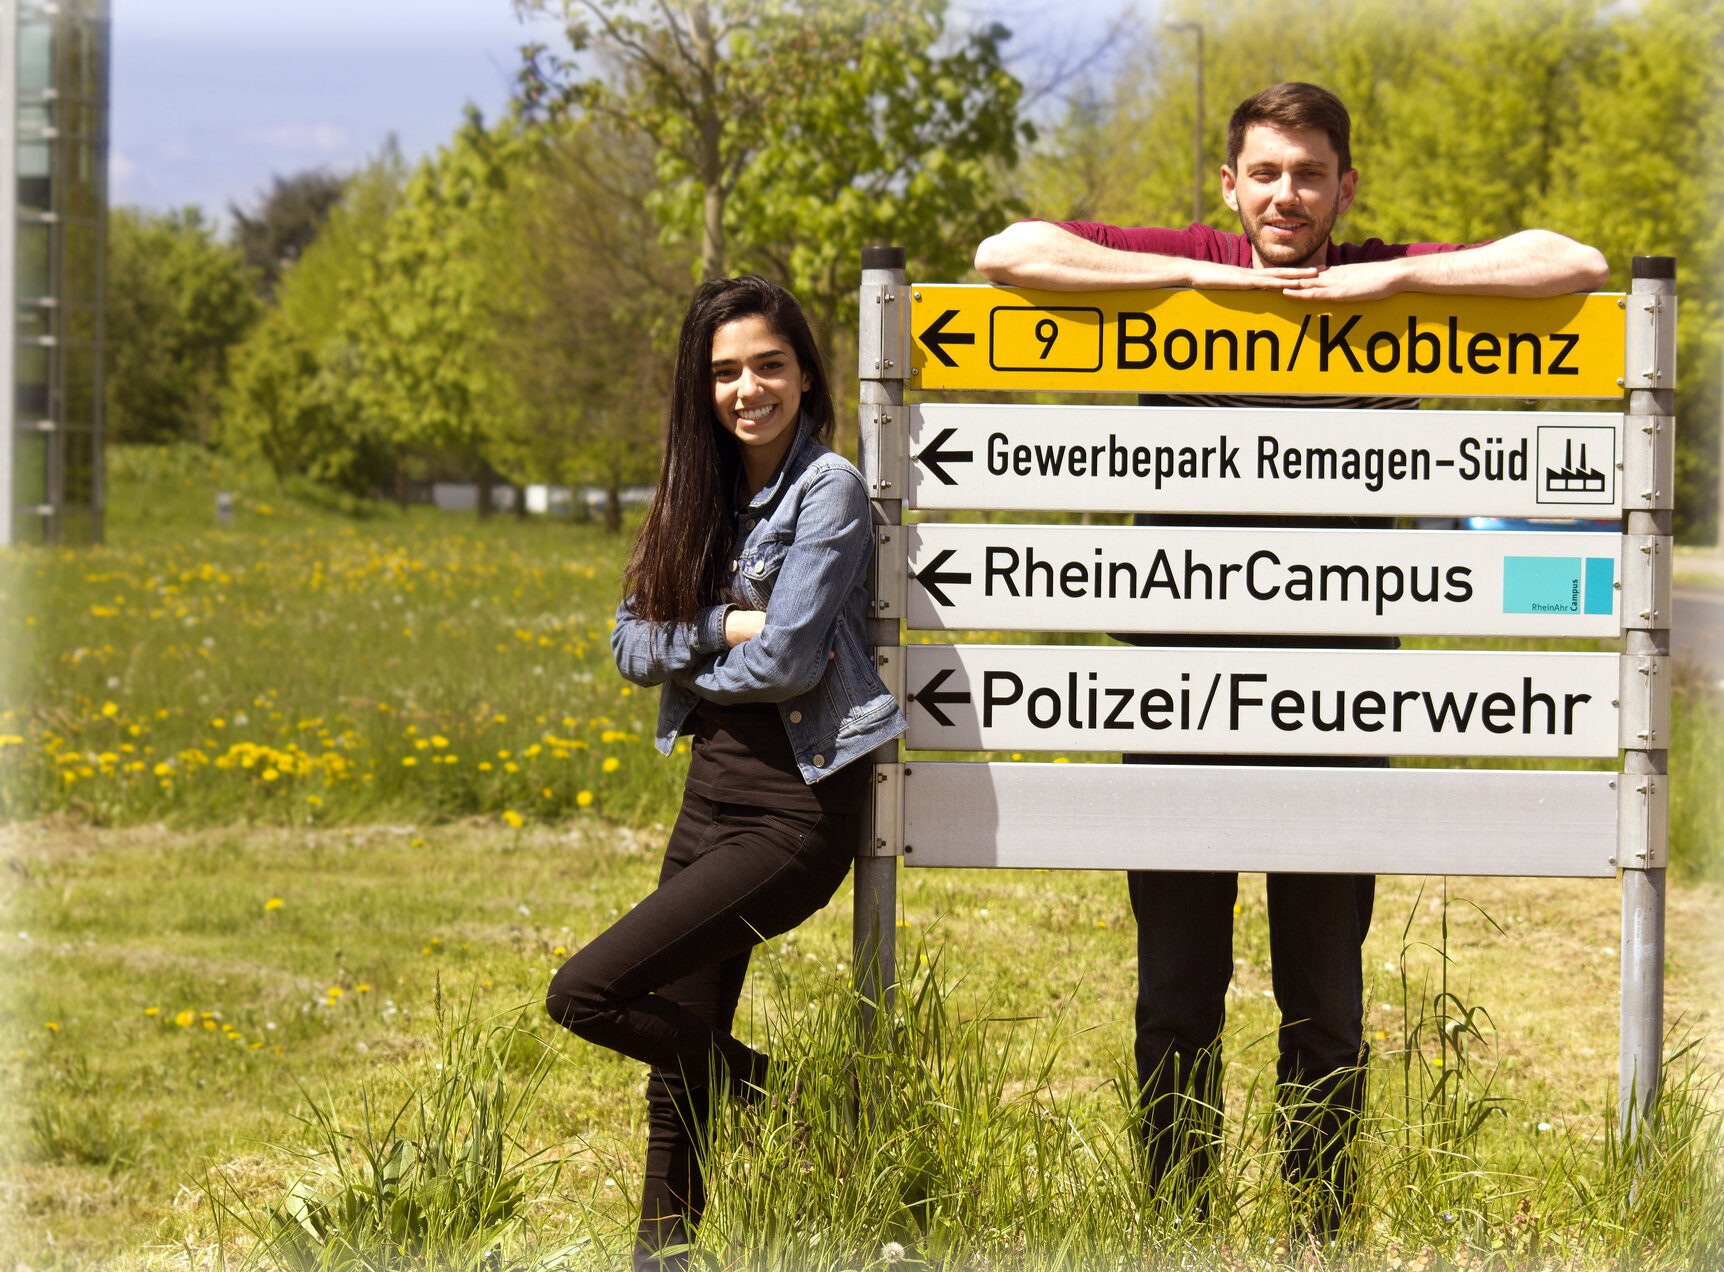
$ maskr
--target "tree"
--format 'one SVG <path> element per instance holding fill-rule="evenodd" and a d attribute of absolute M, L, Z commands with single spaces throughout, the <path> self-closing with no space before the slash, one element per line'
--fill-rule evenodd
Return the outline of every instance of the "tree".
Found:
<path fill-rule="evenodd" d="M 522 10 L 559 13 L 565 22 L 573 59 L 531 48 L 523 76 L 525 109 L 599 119 L 645 136 L 655 152 L 660 188 L 650 202 L 672 240 L 698 241 L 703 276 L 755 270 L 791 288 L 803 303 L 834 365 L 844 365 L 853 346 L 856 262 L 862 245 L 890 241 L 909 246 L 916 269 L 938 277 L 965 272 L 974 243 L 1018 210 L 1007 182 L 1020 139 L 1034 134 L 1016 118 L 1021 86 L 1002 66 L 1007 29 L 993 23 L 946 52 L 945 0 L 516 0 Z"/>
<path fill-rule="evenodd" d="M 488 330 L 492 339 L 488 359 L 500 371 L 495 434 L 487 449 L 499 469 L 531 479 L 602 485 L 606 492 L 606 529 L 620 532 L 620 487 L 654 480 L 677 321 L 685 303 L 692 253 L 661 243 L 649 201 L 657 183 L 652 153 L 638 136 L 590 118 L 553 124 L 538 131 L 530 162 L 517 176 L 491 252 Z"/>
<path fill-rule="evenodd" d="M 496 435 L 496 410 L 505 393 L 488 328 L 494 252 L 515 181 L 528 158 L 531 142 L 520 118 L 513 116 L 489 128 L 473 110 L 449 146 L 414 170 L 379 239 L 365 246 L 338 330 L 352 359 L 349 386 L 355 408 L 400 454 L 442 452 L 475 466 L 483 488 L 492 476 L 486 441 Z"/>
<path fill-rule="evenodd" d="M 264 456 L 280 481 L 293 473 L 358 494 L 398 481 L 399 453 L 356 398 L 356 353 L 342 323 L 363 273 L 364 255 L 379 243 L 401 199 L 406 176 L 402 159 L 391 141 L 380 156 L 344 182 L 342 199 L 330 212 L 325 226 L 277 289 L 277 302 L 235 354 L 232 387 L 226 398 L 224 441 L 234 450 Z"/>
<path fill-rule="evenodd" d="M 259 310 L 251 274 L 235 251 L 220 244 L 196 207 L 156 216 L 120 207 L 109 214 L 105 372 L 106 417 L 109 436 L 116 441 L 157 442 L 189 438 L 208 444 L 214 440 L 231 350 L 255 322 Z"/>
<path fill-rule="evenodd" d="M 248 265 L 255 269 L 264 298 L 272 298 L 281 275 L 304 255 L 343 193 L 344 179 L 324 169 L 313 169 L 288 176 L 274 175 L 269 191 L 262 196 L 251 213 L 232 203 L 228 208 L 234 222 L 232 240 Z M 394 147 L 393 137 L 386 145 Z"/>
<path fill-rule="evenodd" d="M 600 115 L 644 133 L 654 145 L 665 185 L 698 191 L 698 219 L 702 277 L 717 278 L 726 272 L 725 205 L 753 156 L 770 113 L 789 94 L 774 50 L 759 34 L 768 21 L 761 5 L 733 0 L 651 0 L 516 0 L 519 12 L 562 15 L 570 47 L 577 56 L 594 51 L 609 76 L 583 76 L 575 65 L 536 46 L 527 49 L 526 104 Z"/>

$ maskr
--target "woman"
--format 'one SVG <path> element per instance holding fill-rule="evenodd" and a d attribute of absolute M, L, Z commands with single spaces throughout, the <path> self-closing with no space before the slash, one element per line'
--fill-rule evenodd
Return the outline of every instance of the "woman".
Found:
<path fill-rule="evenodd" d="M 865 486 L 856 469 L 824 446 L 835 415 L 821 357 L 796 300 L 781 288 L 753 276 L 702 284 L 680 330 L 666 448 L 657 493 L 628 566 L 612 644 L 620 672 L 635 684 L 662 684 L 656 745 L 667 755 L 682 732 L 694 737 L 684 798 L 655 891 L 569 960 L 552 979 L 547 1002 L 551 1015 L 577 1035 L 653 1066 L 648 1084 L 649 1137 L 635 1267 L 681 1267 L 705 1199 L 695 1145 L 707 1110 L 709 1077 L 745 1101 L 762 1090 L 769 1061 L 729 1032 L 753 945 L 793 927 L 828 903 L 853 860 L 870 773 L 869 753 L 907 728 L 900 707 L 879 678 L 866 640 L 866 573 L 873 537 Z"/>

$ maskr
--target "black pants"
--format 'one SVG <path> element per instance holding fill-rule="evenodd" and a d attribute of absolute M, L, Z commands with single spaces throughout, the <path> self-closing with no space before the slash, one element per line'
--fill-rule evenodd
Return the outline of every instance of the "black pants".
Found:
<path fill-rule="evenodd" d="M 1281 1017 L 1276 1081 L 1286 1137 L 1285 1174 L 1310 1189 L 1308 1216 L 1318 1228 L 1332 1232 L 1352 1199 L 1354 1178 L 1348 1148 L 1364 1105 L 1363 1067 L 1369 1052 L 1363 1034 L 1362 948 L 1373 916 L 1374 875 L 1269 874 L 1267 886 L 1273 989 Z M 1137 927 L 1139 988 L 1135 1018 L 1135 1048 L 1149 1178 L 1156 1187 L 1193 1188 L 1212 1170 L 1221 1106 L 1221 1036 L 1225 1021 L 1225 995 L 1233 974 L 1232 940 L 1237 873 L 1130 870 L 1127 886 Z M 1283 757 L 1205 757 L 1210 763 L 1381 767 L 1381 759 L 1300 760 Z M 1127 763 L 1202 763 L 1195 758 L 1130 756 Z"/>
<path fill-rule="evenodd" d="M 655 891 L 567 961 L 551 980 L 546 1006 L 552 1017 L 579 1036 L 653 1066 L 648 1081 L 648 1140 L 641 1217 L 635 1252 L 636 1268 L 659 1267 L 658 1250 L 686 1244 L 704 1206 L 704 1188 L 696 1147 L 709 1100 L 709 1078 L 757 1085 L 765 1079 L 767 1059 L 735 1038 L 730 1031 L 753 945 L 798 925 L 829 902 L 854 859 L 859 822 L 856 817 L 716 803 L 686 790 Z M 683 1266 L 686 1256 L 670 1256 L 665 1266 Z"/>
<path fill-rule="evenodd" d="M 1374 875 L 1270 874 L 1267 881 L 1273 988 L 1281 1014 L 1277 1079 L 1287 1132 L 1286 1170 L 1290 1178 L 1320 1186 L 1316 1216 L 1326 1224 L 1350 1201 L 1352 1178 L 1345 1151 L 1363 1101 L 1361 1068 L 1368 1051 L 1363 1037 L 1361 947 L 1372 916 Z M 1213 1166 L 1213 1146 L 1221 1104 L 1220 1062 L 1226 991 L 1233 975 L 1232 934 L 1238 875 L 1232 873 L 1128 871 L 1128 889 L 1137 926 L 1139 983 L 1135 1044 L 1150 1176 L 1159 1187 L 1177 1167 L 1176 1180 L 1196 1186 Z"/>

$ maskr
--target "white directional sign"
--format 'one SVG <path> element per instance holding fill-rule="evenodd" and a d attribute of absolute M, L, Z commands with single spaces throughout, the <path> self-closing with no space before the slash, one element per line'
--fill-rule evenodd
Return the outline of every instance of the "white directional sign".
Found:
<path fill-rule="evenodd" d="M 1621 536 L 1610 534 L 977 525 L 929 523 L 906 528 L 910 573 L 908 618 L 911 628 L 1072 631 L 1618 637 Z"/>
<path fill-rule="evenodd" d="M 1007 764 L 912 761 L 903 774 L 905 862 L 917 867 L 1139 869 L 1607 877 L 1616 873 L 1618 815 L 1622 800 L 1643 798 L 1612 772 L 1348 768 Z"/>
<path fill-rule="evenodd" d="M 1621 507 L 1622 414 L 1602 412 L 1478 412 L 925 404 L 909 407 L 909 504 L 913 508 L 1261 514 L 1553 517 L 1613 518 Z"/>
<path fill-rule="evenodd" d="M 1613 654 L 1038 646 L 911 645 L 904 648 L 911 749 L 1120 751 L 1248 754 L 1614 757 L 1619 749 L 1619 657 Z"/>

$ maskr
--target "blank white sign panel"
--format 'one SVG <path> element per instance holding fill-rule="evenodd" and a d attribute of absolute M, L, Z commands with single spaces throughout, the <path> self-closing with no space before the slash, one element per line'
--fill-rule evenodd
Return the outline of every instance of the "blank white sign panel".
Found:
<path fill-rule="evenodd" d="M 1503 770 L 1251 768 L 1164 765 L 1080 765 L 911 762 L 904 769 L 905 864 L 914 867 L 964 867 L 1335 872 L 1572 877 L 1607 877 L 1615 872 L 1620 777 L 1612 773 Z"/>

